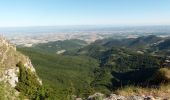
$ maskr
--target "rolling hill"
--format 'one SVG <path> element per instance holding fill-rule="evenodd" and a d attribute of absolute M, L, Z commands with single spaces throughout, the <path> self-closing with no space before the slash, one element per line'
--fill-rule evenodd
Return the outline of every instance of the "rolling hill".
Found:
<path fill-rule="evenodd" d="M 41 43 L 33 46 L 34 47 L 37 49 L 42 50 L 45 52 L 56 53 L 60 54 L 59 50 L 60 52 L 61 50 L 61 54 L 62 53 L 69 51 L 71 52 L 72 50 L 73 52 L 76 51 L 78 49 L 79 49 L 84 46 L 88 44 L 85 42 L 86 41 L 75 39 L 70 39 L 72 40 L 57 41 L 45 43 Z"/>
<path fill-rule="evenodd" d="M 50 98 L 62 100 L 68 100 L 72 95 L 76 95 L 77 97 L 86 98 L 90 95 L 96 92 L 100 92 L 102 93 L 109 94 L 122 87 L 130 85 L 139 86 L 146 86 L 149 84 L 152 86 L 148 81 L 160 67 L 160 63 L 163 59 L 162 56 L 158 56 L 146 51 L 146 46 L 149 49 L 156 43 L 163 39 L 155 36 L 147 36 L 145 37 L 141 37 L 134 39 L 126 39 L 120 40 L 110 39 L 98 40 L 88 45 L 79 45 L 74 48 L 68 46 L 67 51 L 59 55 L 55 51 L 59 48 L 56 48 L 56 43 L 58 42 L 46 43 L 27 48 L 25 47 L 18 47 L 18 50 L 27 55 L 31 58 L 32 62 L 36 69 L 38 74 L 43 81 L 45 85 L 47 85 L 51 88 L 52 92 Z M 66 47 L 69 40 L 62 41 Z M 81 43 L 83 41 L 76 41 L 77 44 Z M 139 50 L 145 51 L 141 53 Z M 51 45 L 50 49 L 47 47 Z M 75 52 L 69 52 L 73 50 Z"/>

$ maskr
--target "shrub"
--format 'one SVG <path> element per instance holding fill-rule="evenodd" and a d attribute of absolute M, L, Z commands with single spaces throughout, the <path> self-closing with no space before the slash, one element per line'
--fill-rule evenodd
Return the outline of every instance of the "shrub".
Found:
<path fill-rule="evenodd" d="M 31 70 L 26 68 L 22 63 L 23 62 L 19 62 L 17 65 L 19 68 L 19 76 L 18 74 L 19 82 L 17 84 L 16 89 L 24 95 L 28 97 L 30 98 L 28 99 L 39 100 L 43 100 L 47 97 L 46 90 L 40 83 L 37 78 L 36 74 L 33 72 L 31 72 Z"/>
<path fill-rule="evenodd" d="M 157 71 L 155 73 L 150 80 L 150 82 L 155 84 L 166 83 L 170 82 L 170 69 L 166 68 L 162 68 Z"/>
<path fill-rule="evenodd" d="M 12 100 L 13 99 L 18 100 L 16 94 L 15 95 L 16 90 L 9 85 L 11 84 L 5 83 L 2 81 L 0 83 L 0 100 Z"/>

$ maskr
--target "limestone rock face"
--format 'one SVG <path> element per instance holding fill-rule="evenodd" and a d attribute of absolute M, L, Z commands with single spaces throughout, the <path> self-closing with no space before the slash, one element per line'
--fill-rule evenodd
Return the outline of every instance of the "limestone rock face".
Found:
<path fill-rule="evenodd" d="M 147 96 L 143 95 L 143 96 L 134 95 L 130 96 L 123 96 L 115 94 L 109 94 L 111 95 L 106 97 L 104 94 L 99 93 L 95 93 L 95 94 L 88 97 L 87 100 L 170 100 L 170 98 L 165 98 L 167 97 L 162 98 L 164 97 L 159 97 Z M 79 98 L 75 99 L 78 100 L 82 100 Z"/>
<path fill-rule="evenodd" d="M 17 82 L 18 82 L 18 77 L 16 73 L 17 72 L 19 72 L 19 69 L 17 68 L 13 68 L 15 69 L 9 69 L 5 70 L 5 73 L 3 77 L 4 82 L 8 83 L 13 87 L 15 87 Z"/>
<path fill-rule="evenodd" d="M 35 70 L 29 58 L 17 51 L 15 46 L 9 43 L 5 38 L 1 37 L 0 38 L 0 81 L 2 81 L 6 83 L 8 83 L 13 87 L 15 87 L 17 82 L 18 82 L 18 77 L 19 69 L 16 65 L 21 61 L 24 65 L 25 67 L 29 69 L 33 72 L 35 72 Z M 40 79 L 37 76 L 37 78 L 41 84 L 41 82 Z"/>

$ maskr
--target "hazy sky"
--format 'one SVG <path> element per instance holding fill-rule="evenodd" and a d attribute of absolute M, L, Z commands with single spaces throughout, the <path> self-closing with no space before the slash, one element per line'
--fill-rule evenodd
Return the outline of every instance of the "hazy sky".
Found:
<path fill-rule="evenodd" d="M 45 26 L 66 25 L 170 25 L 170 0 L 0 0 L 0 27 L 17 26 Z"/>

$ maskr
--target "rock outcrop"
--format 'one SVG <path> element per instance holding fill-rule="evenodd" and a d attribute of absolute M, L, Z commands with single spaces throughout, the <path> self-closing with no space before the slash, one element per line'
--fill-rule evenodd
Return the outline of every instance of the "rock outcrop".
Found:
<path fill-rule="evenodd" d="M 95 93 L 95 94 L 88 97 L 87 100 L 170 100 L 170 97 L 166 97 L 162 98 L 164 97 L 159 97 L 147 96 L 143 95 L 143 96 L 134 95 L 130 96 L 124 96 L 113 94 L 109 95 L 111 96 L 105 97 L 104 94 L 99 93 Z M 83 100 L 79 98 L 78 98 L 75 100 Z"/>
<path fill-rule="evenodd" d="M 36 74 L 35 70 L 29 58 L 17 51 L 15 46 L 13 45 L 8 41 L 4 38 L 0 36 L 0 82 L 3 82 L 5 84 L 9 84 L 12 88 L 16 87 L 17 84 L 19 80 L 18 77 L 19 72 L 19 68 L 17 66 L 18 63 L 21 62 L 23 63 L 25 68 L 30 70 L 31 72 Z M 40 84 L 42 84 L 41 80 L 40 80 L 37 75 L 37 80 L 38 80 Z"/>

